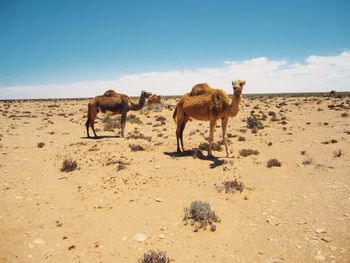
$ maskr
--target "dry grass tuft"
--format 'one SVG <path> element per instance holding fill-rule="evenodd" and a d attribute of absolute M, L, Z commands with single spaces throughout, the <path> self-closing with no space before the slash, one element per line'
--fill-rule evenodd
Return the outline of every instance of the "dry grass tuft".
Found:
<path fill-rule="evenodd" d="M 310 158 L 305 160 L 301 163 L 304 165 L 308 165 L 312 164 L 313 160 Z"/>
<path fill-rule="evenodd" d="M 169 263 L 170 261 L 170 259 L 166 256 L 166 252 L 150 250 L 146 252 L 145 252 L 142 258 L 138 260 L 138 263 Z"/>
<path fill-rule="evenodd" d="M 45 145 L 45 143 L 41 142 L 40 141 L 37 145 L 38 148 L 43 148 Z"/>
<path fill-rule="evenodd" d="M 142 145 L 136 144 L 130 144 L 129 146 L 132 151 L 144 151 L 145 149 Z"/>
<path fill-rule="evenodd" d="M 240 156 L 246 157 L 250 155 L 258 155 L 259 153 L 259 151 L 251 149 L 241 149 L 239 152 Z"/>
<path fill-rule="evenodd" d="M 275 167 L 281 167 L 281 162 L 278 160 L 274 158 L 275 159 L 271 159 L 267 161 L 267 166 L 268 168 Z"/>
<path fill-rule="evenodd" d="M 236 179 L 234 180 L 227 180 L 223 182 L 222 181 L 222 186 L 217 187 L 218 191 L 220 192 L 225 191 L 225 193 L 234 193 L 239 191 L 240 193 L 244 190 L 245 186 L 244 184 Z"/>
<path fill-rule="evenodd" d="M 212 150 L 215 151 L 222 151 L 222 147 L 220 143 L 213 142 L 212 145 Z M 198 147 L 199 149 L 203 151 L 207 151 L 209 148 L 209 143 L 205 142 L 202 142 Z"/>
<path fill-rule="evenodd" d="M 264 126 L 261 121 L 260 121 L 256 115 L 252 114 L 250 114 L 252 115 L 248 117 L 246 121 L 247 124 L 247 128 L 254 130 L 261 129 L 265 128 L 264 127 Z"/>
<path fill-rule="evenodd" d="M 61 170 L 63 172 L 69 172 L 74 171 L 77 167 L 77 162 L 72 160 L 73 159 L 65 159 L 63 162 Z"/>

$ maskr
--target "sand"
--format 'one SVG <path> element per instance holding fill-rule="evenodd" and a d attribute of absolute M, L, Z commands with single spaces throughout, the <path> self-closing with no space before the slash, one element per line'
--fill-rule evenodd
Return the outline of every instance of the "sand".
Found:
<path fill-rule="evenodd" d="M 172 107 L 176 102 L 176 98 L 166 100 L 163 105 L 133 113 L 143 124 L 126 122 L 126 134 L 132 138 L 119 138 L 119 129 L 105 131 L 102 113 L 95 126 L 102 139 L 86 139 L 85 125 L 88 100 L 60 100 L 0 102 L 0 170 L 1 199 L 0 212 L 0 262 L 137 262 L 149 249 L 166 251 L 169 258 L 177 262 L 350 262 L 350 116 L 350 97 L 287 97 L 277 96 L 245 98 L 236 117 L 229 120 L 230 158 L 226 158 L 225 151 L 214 151 L 215 159 L 195 158 L 193 151 L 183 155 L 176 155 L 175 123 L 172 119 Z M 195 200 L 206 201 L 221 219 L 214 232 L 208 228 L 193 232 L 194 227 L 183 222 L 184 210 Z M 209 122 L 192 121 L 187 124 L 184 135 L 186 149 L 198 148 L 208 135 Z M 224 181 L 235 179 L 245 184 L 243 192 L 228 193 L 217 191 Z M 252 110 L 261 117 L 264 128 L 253 133 L 246 122 Z M 66 158 L 77 162 L 77 169 L 70 172 L 61 172 L 62 164 Z M 258 154 L 244 157 L 238 152 L 243 149 L 258 150 Z M 281 166 L 268 168 L 266 162 L 273 158 L 279 159 Z M 219 121 L 214 139 L 220 142 L 221 128 Z M 131 151 L 131 144 L 141 146 L 142 151 Z M 276 112 L 276 120 L 271 122 L 272 112 Z M 145 138 L 135 139 L 141 132 Z"/>

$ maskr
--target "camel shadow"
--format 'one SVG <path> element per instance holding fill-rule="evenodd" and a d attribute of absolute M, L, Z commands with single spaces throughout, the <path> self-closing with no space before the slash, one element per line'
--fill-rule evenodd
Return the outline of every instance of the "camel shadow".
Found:
<path fill-rule="evenodd" d="M 113 135 L 105 135 L 105 136 L 89 137 L 84 136 L 86 137 L 80 137 L 80 139 L 85 139 L 96 140 L 110 138 L 121 138 L 121 136 Z"/>
<path fill-rule="evenodd" d="M 208 166 L 212 169 L 213 169 L 224 164 L 225 162 L 224 160 L 220 160 L 220 159 L 214 156 L 206 156 L 201 152 L 203 151 L 199 150 L 195 149 L 197 150 L 189 150 L 182 152 L 164 152 L 164 154 L 169 156 L 172 157 L 189 157 L 191 156 L 198 159 L 208 161 L 212 161 L 212 163 Z"/>

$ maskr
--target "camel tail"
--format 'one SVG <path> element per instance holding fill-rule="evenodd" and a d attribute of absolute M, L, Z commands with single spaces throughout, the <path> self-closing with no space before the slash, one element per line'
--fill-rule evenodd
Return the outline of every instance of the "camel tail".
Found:
<path fill-rule="evenodd" d="M 177 108 L 177 107 L 176 105 L 174 112 L 173 113 L 173 118 L 176 124 L 176 122 Z"/>

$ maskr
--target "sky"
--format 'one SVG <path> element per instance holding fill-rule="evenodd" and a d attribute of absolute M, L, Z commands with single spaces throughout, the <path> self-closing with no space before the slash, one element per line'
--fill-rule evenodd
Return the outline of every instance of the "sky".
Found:
<path fill-rule="evenodd" d="M 249 93 L 293 92 L 342 91 L 350 91 L 350 1 L 338 0 L 290 0 L 243 1 L 169 0 L 129 1 L 50 0 L 0 0 L 0 99 L 37 98 L 90 97 L 111 89 L 134 96 L 145 90 L 164 95 L 181 95 L 197 83 L 204 82 L 232 93 L 231 80 L 244 78 L 247 82 L 244 92 Z"/>

